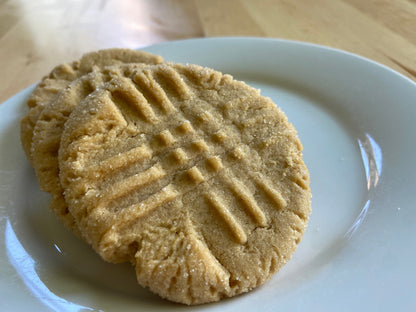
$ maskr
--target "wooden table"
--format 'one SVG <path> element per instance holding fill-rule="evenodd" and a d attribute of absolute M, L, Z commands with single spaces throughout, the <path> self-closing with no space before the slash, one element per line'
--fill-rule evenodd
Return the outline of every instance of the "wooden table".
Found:
<path fill-rule="evenodd" d="M 163 41 L 196 37 L 227 36 L 253 36 L 290 39 L 311 42 L 337 48 L 355 53 L 374 60 L 390 67 L 411 79 L 416 80 L 416 0 L 225 0 L 82 0 L 77 1 L 65 0 L 0 0 L 0 103 L 24 88 L 36 82 L 57 64 L 78 58 L 82 53 L 103 48 L 114 47 L 137 48 Z"/>

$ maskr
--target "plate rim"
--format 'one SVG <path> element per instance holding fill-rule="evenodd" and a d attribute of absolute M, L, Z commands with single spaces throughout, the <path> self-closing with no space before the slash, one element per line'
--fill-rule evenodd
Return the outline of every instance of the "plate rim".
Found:
<path fill-rule="evenodd" d="M 395 76 L 407 82 L 416 87 L 416 82 L 403 74 L 386 65 L 372 59 L 353 52 L 321 44 L 310 42 L 281 38 L 272 38 L 254 37 L 244 36 L 240 37 L 236 36 L 215 36 L 213 37 L 205 37 L 189 38 L 177 40 L 161 42 L 150 45 L 137 48 L 138 49 L 146 50 L 156 48 L 167 46 L 173 44 L 186 44 L 194 42 L 216 41 L 220 42 L 227 41 L 225 42 L 231 41 L 247 43 L 248 42 L 267 42 L 273 44 L 283 44 L 306 47 L 307 48 L 314 48 L 332 52 L 349 58 L 353 58 L 360 61 L 379 68 L 386 71 Z"/>

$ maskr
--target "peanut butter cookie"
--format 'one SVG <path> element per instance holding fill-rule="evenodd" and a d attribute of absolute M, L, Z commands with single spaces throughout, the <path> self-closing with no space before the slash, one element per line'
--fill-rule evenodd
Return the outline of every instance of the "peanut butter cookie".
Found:
<path fill-rule="evenodd" d="M 264 283 L 289 260 L 303 236 L 311 210 L 308 171 L 302 159 L 302 146 L 294 128 L 285 115 L 270 99 L 260 95 L 259 91 L 220 72 L 195 65 L 164 63 L 135 70 L 129 77 L 115 77 L 76 106 L 65 125 L 59 149 L 60 179 L 69 209 L 85 238 L 104 259 L 114 263 L 128 261 L 135 265 L 138 282 L 163 297 L 173 301 L 189 304 L 210 302 L 244 293 Z"/>

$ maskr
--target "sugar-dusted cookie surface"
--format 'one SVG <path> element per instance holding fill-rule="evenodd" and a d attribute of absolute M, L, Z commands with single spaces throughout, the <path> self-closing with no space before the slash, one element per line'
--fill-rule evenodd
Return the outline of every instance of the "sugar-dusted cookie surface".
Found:
<path fill-rule="evenodd" d="M 95 91 L 74 110 L 66 123 L 59 150 L 60 177 L 69 209 L 87 240 L 104 259 L 111 262 L 131 261 L 135 265 L 138 282 L 167 299 L 188 304 L 197 304 L 214 301 L 246 292 L 264 283 L 290 259 L 304 233 L 311 210 L 310 201 L 309 175 L 302 158 L 302 147 L 294 128 L 285 115 L 271 100 L 260 95 L 258 91 L 219 72 L 195 65 L 165 63 L 137 70 L 131 77 L 113 78 L 103 89 Z"/>
<path fill-rule="evenodd" d="M 80 60 L 60 65 L 54 68 L 49 75 L 45 76 L 34 90 L 27 102 L 29 109 L 28 114 L 22 118 L 21 125 L 21 141 L 24 151 L 31 162 L 31 146 L 34 128 L 40 114 L 45 106 L 52 102 L 65 87 L 72 81 L 92 71 L 94 67 L 101 68 L 105 66 L 127 63 L 138 63 L 157 64 L 163 61 L 161 57 L 142 51 L 134 50 L 113 48 L 115 49 L 106 49 L 88 53 L 82 56 Z"/>
<path fill-rule="evenodd" d="M 110 80 L 114 77 L 129 75 L 134 68 L 147 65 L 144 63 L 128 63 L 124 64 L 116 65 L 101 68 L 97 67 L 93 68 L 92 72 L 74 80 L 66 87 L 61 91 L 54 101 L 45 106 L 39 116 L 33 131 L 32 146 L 32 163 L 41 189 L 52 194 L 52 199 L 50 203 L 50 208 L 68 228 L 74 231 L 80 236 L 73 217 L 69 212 L 66 205 L 59 179 L 59 173 L 58 152 L 62 133 L 64 129 L 64 125 L 72 111 L 84 98 Z"/>

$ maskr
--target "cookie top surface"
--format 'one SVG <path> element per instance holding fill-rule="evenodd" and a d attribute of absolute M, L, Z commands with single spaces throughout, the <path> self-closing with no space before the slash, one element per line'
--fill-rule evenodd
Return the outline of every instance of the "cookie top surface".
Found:
<path fill-rule="evenodd" d="M 49 75 L 45 76 L 37 86 L 28 100 L 27 104 L 29 108 L 29 113 L 21 120 L 21 140 L 23 148 L 29 160 L 31 161 L 31 146 L 33 134 L 33 130 L 40 114 L 45 106 L 52 102 L 65 87 L 72 81 L 92 71 L 94 67 L 101 68 L 106 66 L 127 63 L 138 63 L 157 64 L 163 61 L 162 57 L 142 51 L 135 50 L 114 48 L 96 51 L 84 54 L 80 60 L 60 65 L 54 68 Z"/>
<path fill-rule="evenodd" d="M 302 147 L 295 130 L 284 114 L 271 100 L 260 95 L 259 91 L 214 70 L 194 65 L 164 63 L 138 70 L 129 77 L 118 77 L 107 83 L 103 89 L 94 92 L 75 108 L 65 126 L 59 153 L 60 177 L 69 209 L 91 245 L 105 260 L 113 262 L 130 261 L 135 264 L 138 281 L 163 297 L 174 301 L 192 304 L 214 301 L 247 291 L 263 283 L 290 259 L 303 235 L 311 209 L 310 202 L 309 175 L 302 159 Z"/>

